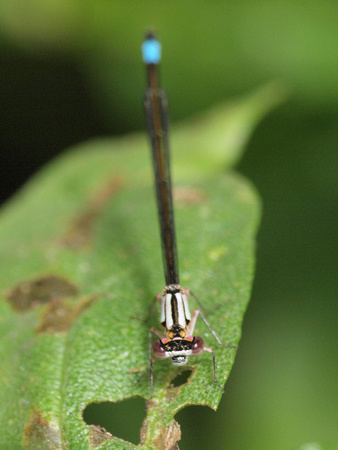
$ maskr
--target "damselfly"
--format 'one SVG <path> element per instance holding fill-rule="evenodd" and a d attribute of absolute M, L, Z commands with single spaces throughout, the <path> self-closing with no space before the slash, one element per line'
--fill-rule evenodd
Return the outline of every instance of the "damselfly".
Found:
<path fill-rule="evenodd" d="M 223 390 L 216 378 L 216 371 L 215 354 L 212 348 L 205 345 L 202 338 L 194 335 L 194 329 L 198 316 L 200 315 L 220 345 L 222 345 L 220 340 L 200 310 L 196 309 L 191 316 L 188 305 L 189 292 L 193 296 L 191 291 L 180 287 L 174 219 L 173 201 L 170 170 L 170 161 L 168 135 L 168 105 L 166 95 L 159 85 L 158 67 L 161 57 L 161 46 L 154 34 L 150 32 L 146 36 L 142 49 L 147 72 L 147 86 L 144 99 L 145 111 L 151 146 L 160 229 L 164 269 L 166 284 L 161 295 L 157 296 L 161 304 L 161 324 L 165 331 L 163 333 L 152 327 L 149 333 L 149 364 L 151 395 L 153 395 L 153 373 L 152 366 L 156 358 L 162 359 L 169 358 L 175 366 L 181 366 L 187 363 L 188 357 L 198 355 L 204 351 L 210 352 L 212 356 L 213 372 L 213 381 Z M 152 336 L 153 332 L 159 338 L 152 343 Z M 155 356 L 152 356 L 152 349 Z"/>

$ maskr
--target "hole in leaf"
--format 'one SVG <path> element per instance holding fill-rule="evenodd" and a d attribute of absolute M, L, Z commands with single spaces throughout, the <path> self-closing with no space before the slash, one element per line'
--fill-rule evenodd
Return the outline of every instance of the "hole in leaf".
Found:
<path fill-rule="evenodd" d="M 171 383 L 174 387 L 178 387 L 183 385 L 187 383 L 191 374 L 192 374 L 192 370 L 190 368 L 189 370 L 185 370 L 178 374 L 171 382 Z"/>
<path fill-rule="evenodd" d="M 175 418 L 181 426 L 182 438 L 180 442 L 180 450 L 186 450 L 194 448 L 203 449 L 216 449 L 227 448 L 224 443 L 224 434 L 222 434 L 224 417 L 217 414 L 212 410 L 204 406 L 195 405 L 186 407 L 175 415 Z"/>
<path fill-rule="evenodd" d="M 83 412 L 83 419 L 88 426 L 92 425 L 103 428 L 114 436 L 130 442 L 136 445 L 140 443 L 140 430 L 146 414 L 145 401 L 139 397 L 135 397 L 127 400 L 115 403 L 111 402 L 93 403 L 88 405 Z"/>

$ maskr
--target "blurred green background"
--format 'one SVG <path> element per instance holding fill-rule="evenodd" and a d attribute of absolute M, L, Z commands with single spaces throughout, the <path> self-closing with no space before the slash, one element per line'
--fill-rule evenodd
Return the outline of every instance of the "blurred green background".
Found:
<path fill-rule="evenodd" d="M 244 323 L 243 336 L 236 361 L 218 412 L 199 407 L 189 407 L 177 415 L 183 434 L 180 449 L 295 449 L 306 443 L 317 442 L 324 448 L 337 448 L 337 336 L 335 292 L 335 272 L 336 238 L 334 218 L 337 209 L 336 166 L 338 110 L 337 1 L 215 1 L 137 0 L 133 1 L 57 0 L 3 0 L 0 4 L 0 81 L 1 199 L 5 200 L 39 167 L 70 145 L 95 136 L 120 134 L 145 128 L 141 100 L 145 76 L 139 54 L 144 31 L 150 27 L 158 31 L 163 45 L 162 81 L 169 96 L 172 123 L 213 105 L 241 95 L 271 80 L 281 80 L 290 90 L 289 100 L 260 124 L 249 143 L 246 154 L 238 169 L 255 183 L 264 201 L 264 215 L 257 242 L 257 269 L 252 298 Z"/>

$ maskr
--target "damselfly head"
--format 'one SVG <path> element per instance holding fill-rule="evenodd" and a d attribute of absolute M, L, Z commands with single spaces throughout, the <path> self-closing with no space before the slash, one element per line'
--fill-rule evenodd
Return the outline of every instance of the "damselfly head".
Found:
<path fill-rule="evenodd" d="M 189 356 L 196 356 L 200 354 L 204 349 L 204 342 L 202 338 L 197 336 L 196 337 L 192 336 L 184 339 L 177 338 L 171 339 L 159 339 L 153 342 L 153 350 L 156 357 L 160 359 L 171 358 L 173 365 L 179 366 L 186 364 Z"/>
<path fill-rule="evenodd" d="M 192 355 L 192 341 L 188 341 L 183 339 L 177 338 L 172 339 L 161 339 L 154 341 L 153 345 L 153 349 L 154 353 L 157 358 L 162 359 L 171 358 L 173 365 L 179 366 L 187 363 L 188 356 Z"/>

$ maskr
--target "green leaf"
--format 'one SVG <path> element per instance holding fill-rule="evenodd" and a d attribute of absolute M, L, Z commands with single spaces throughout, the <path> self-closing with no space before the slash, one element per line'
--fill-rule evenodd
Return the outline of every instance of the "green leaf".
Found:
<path fill-rule="evenodd" d="M 0 394 L 0 447 L 5 448 L 89 448 L 96 435 L 82 419 L 83 409 L 92 402 L 119 401 L 134 396 L 149 398 L 150 393 L 147 375 L 149 325 L 133 316 L 145 317 L 152 299 L 164 286 L 155 200 L 146 139 L 143 133 L 112 140 L 98 140 L 81 145 L 56 160 L 31 180 L 19 194 L 5 206 L 0 217 L 1 264 L 0 283 L 3 296 L 0 306 L 0 352 L 2 364 Z M 235 173 L 225 173 L 224 168 L 238 160 L 244 144 L 254 125 L 265 112 L 280 100 L 278 90 L 270 86 L 242 100 L 217 109 L 198 120 L 173 130 L 175 202 L 181 282 L 184 287 L 191 288 L 209 312 L 208 319 L 224 343 L 236 345 L 240 339 L 242 318 L 248 301 L 253 275 L 255 238 L 260 208 L 254 189 L 243 177 Z M 148 407 L 147 418 L 142 430 L 142 444 L 151 449 L 170 434 L 173 446 L 179 438 L 179 427 L 173 419 L 174 414 L 186 405 L 201 404 L 216 409 L 221 397 L 221 390 L 212 380 L 211 354 L 206 353 L 189 361 L 192 373 L 187 384 L 174 388 L 169 383 L 179 373 L 167 360 L 154 363 L 155 395 Z M 234 348 L 219 346 L 201 320 L 196 331 L 216 352 L 217 378 L 223 385 L 228 377 L 236 354 Z M 103 433 L 101 448 L 136 448 L 131 444 Z M 158 327 L 158 317 L 154 317 L 150 324 Z M 191 298 L 192 309 L 196 306 Z"/>

